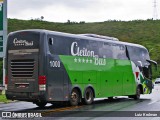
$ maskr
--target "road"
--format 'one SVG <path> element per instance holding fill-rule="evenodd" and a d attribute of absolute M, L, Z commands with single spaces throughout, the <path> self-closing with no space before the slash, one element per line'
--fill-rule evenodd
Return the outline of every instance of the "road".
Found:
<path fill-rule="evenodd" d="M 81 120 L 86 119 L 101 120 L 105 119 L 114 120 L 141 120 L 160 120 L 160 117 L 141 117 L 137 116 L 141 114 L 138 113 L 143 113 L 145 110 L 146 115 L 152 111 L 156 111 L 152 113 L 155 114 L 159 111 L 160 111 L 160 85 L 155 85 L 154 89 L 152 93 L 153 94 L 145 95 L 141 95 L 141 99 L 136 101 L 127 97 L 117 97 L 115 98 L 111 101 L 107 99 L 95 99 L 95 102 L 91 105 L 80 105 L 75 107 L 69 106 L 56 106 L 49 104 L 44 108 L 42 109 L 39 108 L 35 105 L 31 103 L 27 102 L 15 102 L 7 104 L 0 104 L 0 112 L 9 111 L 17 112 L 15 111 L 22 112 L 27 112 L 25 111 L 34 112 L 39 112 L 44 116 L 40 119 L 47 119 L 52 118 L 56 119 L 71 120 L 76 118 Z M 160 112 L 157 113 L 160 115 Z M 116 113 L 113 111 L 117 111 Z M 59 117 L 54 117 L 57 116 Z M 120 117 L 115 117 L 118 116 Z M 129 116 L 131 117 L 126 117 Z"/>

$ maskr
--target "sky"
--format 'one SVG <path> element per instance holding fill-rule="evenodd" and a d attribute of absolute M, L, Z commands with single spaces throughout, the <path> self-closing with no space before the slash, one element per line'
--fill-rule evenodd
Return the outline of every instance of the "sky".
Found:
<path fill-rule="evenodd" d="M 79 22 L 81 21 L 90 22 L 101 22 L 109 20 L 120 20 L 124 21 L 135 20 L 140 20 L 138 19 L 144 20 L 153 18 L 153 5 L 154 7 L 153 1 L 155 0 L 8 0 L 8 18 L 26 19 L 25 20 L 40 18 L 42 16 L 45 18 L 43 19 L 47 21 L 58 22 L 67 22 L 67 20 Z M 157 10 L 158 18 L 160 17 L 160 13 L 158 13 L 160 9 L 160 1 L 157 0 Z"/>

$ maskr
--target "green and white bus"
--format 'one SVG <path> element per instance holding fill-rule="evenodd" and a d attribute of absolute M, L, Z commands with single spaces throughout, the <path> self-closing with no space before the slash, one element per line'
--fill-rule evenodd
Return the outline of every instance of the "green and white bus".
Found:
<path fill-rule="evenodd" d="M 69 101 L 71 105 L 77 105 L 82 101 L 86 104 L 91 104 L 95 98 L 102 98 L 106 97 L 111 98 L 115 96 L 129 96 L 130 98 L 139 99 L 141 94 L 148 94 L 152 92 L 153 85 L 152 82 L 152 74 L 151 65 L 157 63 L 149 59 L 149 54 L 146 48 L 140 45 L 118 41 L 116 38 L 102 36 L 89 34 L 83 34 L 79 35 L 45 30 L 39 30 L 23 30 L 10 33 L 8 37 L 6 56 L 6 78 L 5 76 L 6 93 L 7 99 L 33 102 L 40 107 L 44 107 L 48 103 L 62 102 Z"/>

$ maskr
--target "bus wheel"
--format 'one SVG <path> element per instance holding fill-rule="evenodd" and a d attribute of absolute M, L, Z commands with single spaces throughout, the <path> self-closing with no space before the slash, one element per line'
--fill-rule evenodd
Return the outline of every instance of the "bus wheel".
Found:
<path fill-rule="evenodd" d="M 140 96 L 141 92 L 140 87 L 137 87 L 136 91 L 136 95 L 135 95 L 132 97 L 136 100 L 140 99 Z"/>
<path fill-rule="evenodd" d="M 78 104 L 80 100 L 80 95 L 77 89 L 73 89 L 71 93 L 70 102 L 71 105 L 74 106 L 78 105 Z"/>
<path fill-rule="evenodd" d="M 93 90 L 91 88 L 87 88 L 84 95 L 84 103 L 88 105 L 91 104 L 92 104 L 92 103 L 94 99 Z"/>
<path fill-rule="evenodd" d="M 38 107 L 43 108 L 44 108 L 47 103 L 45 102 L 37 102 L 35 103 Z"/>

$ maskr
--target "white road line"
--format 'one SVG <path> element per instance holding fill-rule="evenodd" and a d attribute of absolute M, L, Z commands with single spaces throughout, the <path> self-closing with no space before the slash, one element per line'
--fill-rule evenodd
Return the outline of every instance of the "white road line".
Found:
<path fill-rule="evenodd" d="M 157 102 L 157 100 L 154 101 L 147 104 L 149 105 L 153 104 Z"/>

